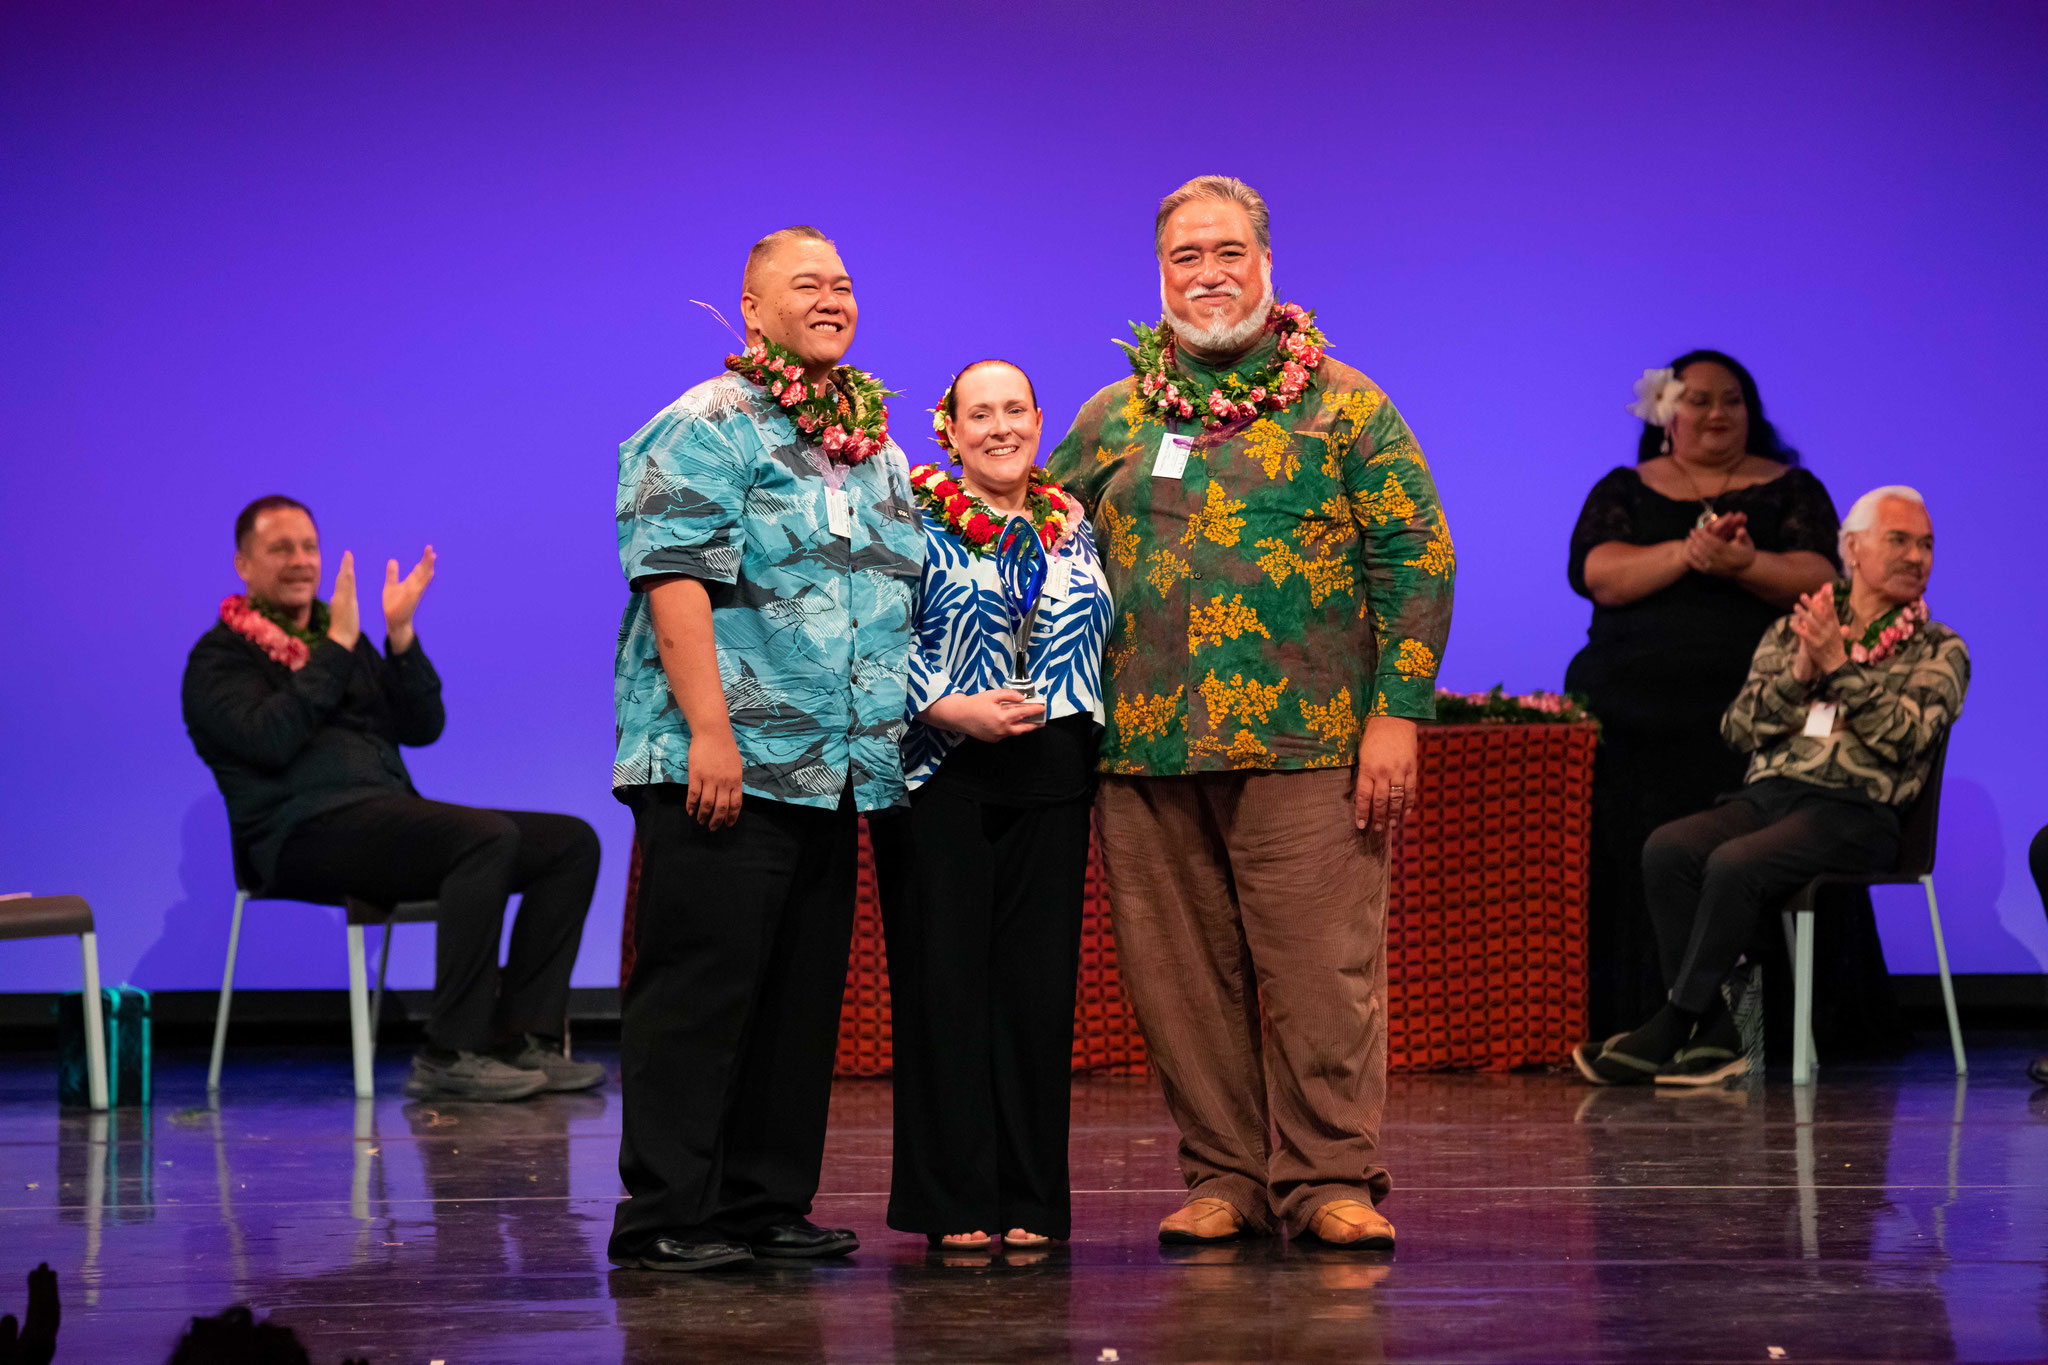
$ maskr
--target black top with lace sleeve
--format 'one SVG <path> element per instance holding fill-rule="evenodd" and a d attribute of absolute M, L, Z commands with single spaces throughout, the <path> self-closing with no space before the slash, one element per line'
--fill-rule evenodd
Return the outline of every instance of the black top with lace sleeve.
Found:
<path fill-rule="evenodd" d="M 1586 695 L 1595 715 L 1606 724 L 1640 730 L 1718 729 L 1720 716 L 1745 683 L 1750 659 L 1766 628 L 1785 612 L 1732 581 L 1690 570 L 1671 585 L 1623 607 L 1594 606 L 1586 644 L 1567 667 L 1565 690 Z M 1590 598 L 1583 571 L 1588 552 L 1602 542 L 1649 545 L 1685 537 L 1703 511 L 1697 500 L 1668 498 L 1647 486 L 1634 466 L 1623 466 L 1605 475 L 1590 491 L 1571 539 L 1567 576 L 1574 591 Z M 1795 466 L 1773 480 L 1723 494 L 1714 500 L 1718 512 L 1744 512 L 1749 533 L 1759 550 L 1776 553 L 1812 550 L 1839 567 L 1837 544 L 1838 518 L 1825 486 L 1811 473 Z"/>

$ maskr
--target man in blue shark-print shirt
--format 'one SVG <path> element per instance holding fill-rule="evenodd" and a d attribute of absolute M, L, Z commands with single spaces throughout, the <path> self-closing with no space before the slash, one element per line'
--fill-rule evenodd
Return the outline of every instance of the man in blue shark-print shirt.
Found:
<path fill-rule="evenodd" d="M 900 756 L 913 595 L 924 547 L 903 453 L 887 439 L 863 460 L 830 452 L 780 394 L 735 371 L 695 386 L 621 446 L 617 509 L 620 564 L 632 590 L 617 648 L 615 793 L 634 809 L 642 854 L 634 966 L 623 997 L 621 1066 L 625 1105 L 620 1167 L 628 1198 L 617 1210 L 609 1257 L 620 1266 L 685 1272 L 770 1257 L 837 1257 L 859 1245 L 852 1231 L 815 1227 L 808 1218 L 818 1179 L 855 899 L 857 815 L 904 802 Z M 864 412 L 864 375 L 840 365 L 858 317 L 850 280 L 832 243 L 814 228 L 794 227 L 767 236 L 749 252 L 741 300 L 749 347 L 772 342 L 853 421 Z"/>

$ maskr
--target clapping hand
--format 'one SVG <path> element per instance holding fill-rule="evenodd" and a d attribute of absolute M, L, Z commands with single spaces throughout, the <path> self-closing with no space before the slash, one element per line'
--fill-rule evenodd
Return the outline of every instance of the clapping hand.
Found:
<path fill-rule="evenodd" d="M 420 561 L 401 579 L 399 569 L 399 562 L 395 559 L 388 560 L 382 597 L 387 631 L 387 647 L 394 655 L 410 648 L 415 638 L 412 622 L 422 593 L 433 577 L 436 556 L 432 545 L 427 545 Z"/>
<path fill-rule="evenodd" d="M 56 1275 L 45 1262 L 28 1274 L 28 1301 L 24 1318 L 19 1324 L 12 1314 L 0 1315 L 0 1365 L 48 1365 L 53 1359 L 61 1316 Z"/>
<path fill-rule="evenodd" d="M 344 552 L 329 602 L 330 618 L 328 638 L 347 650 L 353 650 L 360 636 L 360 626 L 355 574 L 352 552 Z"/>
<path fill-rule="evenodd" d="M 1805 682 L 1832 672 L 1847 661 L 1835 605 L 1833 584 L 1828 584 L 1800 597 L 1795 603 L 1791 615 L 1792 628 L 1800 643 L 1800 649 L 1793 661 L 1793 674 L 1797 680 Z"/>
<path fill-rule="evenodd" d="M 1685 540 L 1685 557 L 1689 568 L 1715 576 L 1730 577 L 1747 570 L 1755 560 L 1757 551 L 1746 527 L 1746 513 L 1735 512 L 1718 516 L 1704 526 L 1694 527 Z"/>

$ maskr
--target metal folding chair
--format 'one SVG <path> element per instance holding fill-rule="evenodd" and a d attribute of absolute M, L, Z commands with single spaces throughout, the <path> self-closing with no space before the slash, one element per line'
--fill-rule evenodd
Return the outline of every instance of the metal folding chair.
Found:
<path fill-rule="evenodd" d="M 0 899 L 0 940 L 22 939 L 76 935 L 80 941 L 84 986 L 83 1000 L 89 1107 L 96 1112 L 109 1109 L 108 1067 L 94 917 L 88 903 L 78 895 L 50 896 L 19 896 Z"/>
<path fill-rule="evenodd" d="M 244 851 L 238 846 L 233 849 L 236 893 L 206 1087 L 210 1098 L 219 1092 L 236 957 L 244 907 L 253 900 L 293 899 L 303 903 L 337 905 L 345 911 L 352 1055 L 355 1095 L 359 1100 L 373 1098 L 372 1068 L 376 1028 L 380 1019 L 393 927 L 400 923 L 433 923 L 438 917 L 438 901 L 407 902 L 387 905 L 352 896 L 333 901 L 266 895 Z M 368 992 L 364 928 L 373 925 L 384 926 L 373 1002 Z"/>
<path fill-rule="evenodd" d="M 1784 927 L 1794 970 L 1793 1081 L 1802 1085 L 1811 1082 L 1817 1059 L 1811 1032 L 1814 917 L 1830 888 L 1866 888 L 1875 886 L 1918 884 L 1925 892 L 1957 1076 L 1966 1076 L 1967 1068 L 1953 986 L 1932 877 L 1935 864 L 1940 798 L 1948 741 L 1946 733 L 1935 748 L 1925 788 L 1901 816 L 1899 855 L 1892 871 L 1867 874 L 1827 874 L 1814 879 L 1788 899 L 1783 911 Z"/>

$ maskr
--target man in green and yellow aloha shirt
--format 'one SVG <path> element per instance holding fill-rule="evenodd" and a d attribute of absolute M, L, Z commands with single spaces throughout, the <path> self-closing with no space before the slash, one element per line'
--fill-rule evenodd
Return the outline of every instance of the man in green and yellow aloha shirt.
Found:
<path fill-rule="evenodd" d="M 1101 829 L 1120 965 L 1177 1125 L 1188 1203 L 1160 1225 L 1162 1241 L 1202 1243 L 1287 1227 L 1293 1234 L 1359 1250 L 1391 1248 L 1394 1229 L 1374 1208 L 1390 1186 L 1376 1155 L 1385 1086 L 1385 922 L 1388 839 L 1415 789 L 1416 721 L 1433 718 L 1435 678 L 1450 624 L 1455 551 L 1420 447 L 1386 395 L 1360 372 L 1320 356 L 1320 335 L 1303 309 L 1273 305 L 1267 207 L 1255 191 L 1232 177 L 1198 177 L 1163 200 L 1154 230 L 1167 317 L 1133 349 L 1133 374 L 1091 398 L 1047 466 L 1088 507 L 1120 614 L 1105 654 Z"/>

